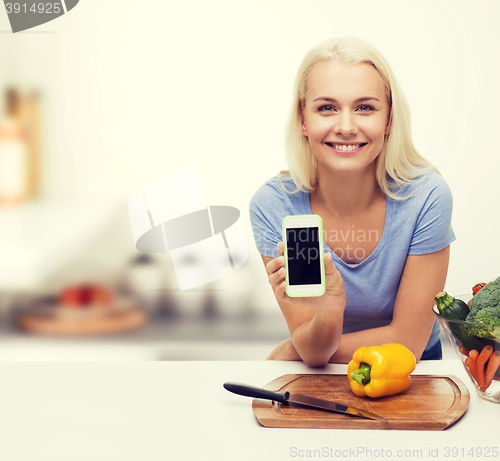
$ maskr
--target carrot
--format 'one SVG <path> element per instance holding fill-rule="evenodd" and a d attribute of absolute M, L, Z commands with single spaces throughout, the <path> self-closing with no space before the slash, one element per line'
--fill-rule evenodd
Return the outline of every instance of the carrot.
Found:
<path fill-rule="evenodd" d="M 470 361 L 469 357 L 466 357 L 464 361 L 464 363 L 468 370 L 470 371 Z"/>
<path fill-rule="evenodd" d="M 485 346 L 479 355 L 476 362 L 476 374 L 477 378 L 476 381 L 481 392 L 485 382 L 485 365 L 488 360 L 493 352 L 493 348 L 490 346 Z"/>
<path fill-rule="evenodd" d="M 462 355 L 467 356 L 469 355 L 469 352 L 462 343 L 458 346 L 458 350 Z"/>
<path fill-rule="evenodd" d="M 491 355 L 489 359 L 485 374 L 485 380 L 483 385 L 483 389 L 479 389 L 483 392 L 490 386 L 500 365 L 500 351 L 497 351 Z"/>
<path fill-rule="evenodd" d="M 475 361 L 471 360 L 468 356 L 464 361 L 464 363 L 466 366 L 471 376 L 476 380 L 476 374 L 475 365 Z"/>
<path fill-rule="evenodd" d="M 474 349 L 469 352 L 469 359 L 468 361 L 469 371 L 474 380 L 477 382 L 476 369 L 476 364 L 478 356 L 479 355 L 477 350 Z"/>

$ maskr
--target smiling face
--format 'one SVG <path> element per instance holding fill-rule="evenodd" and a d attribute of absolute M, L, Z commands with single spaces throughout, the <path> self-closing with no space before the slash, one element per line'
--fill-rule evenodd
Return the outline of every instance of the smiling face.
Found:
<path fill-rule="evenodd" d="M 307 138 L 318 165 L 318 175 L 323 170 L 340 172 L 375 171 L 375 161 L 382 149 L 385 135 L 390 132 L 389 114 L 390 110 L 382 77 L 374 67 L 367 63 L 342 63 L 332 60 L 317 64 L 309 77 L 305 105 L 302 110 L 302 132 Z"/>

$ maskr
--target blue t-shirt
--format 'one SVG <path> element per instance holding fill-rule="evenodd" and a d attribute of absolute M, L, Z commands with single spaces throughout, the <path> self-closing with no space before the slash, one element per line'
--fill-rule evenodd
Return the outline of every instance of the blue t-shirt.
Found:
<path fill-rule="evenodd" d="M 347 333 L 384 326 L 391 323 L 396 296 L 406 260 L 408 255 L 421 255 L 436 252 L 446 247 L 456 239 L 451 225 L 452 207 L 452 195 L 449 187 L 443 178 L 436 171 L 431 171 L 404 187 L 400 194 L 408 199 L 396 200 L 386 197 L 386 216 L 383 232 L 377 247 L 368 257 L 358 264 L 350 264 L 345 262 L 333 252 L 325 241 L 324 250 L 332 254 L 332 260 L 342 276 L 347 298 L 347 302 L 344 314 L 343 332 Z M 257 190 L 250 202 L 250 215 L 256 246 L 262 256 L 277 257 L 277 245 L 282 239 L 282 219 L 290 215 L 312 214 L 308 193 L 300 191 L 293 194 L 285 193 L 278 178 L 274 176 Z M 425 351 L 428 351 L 438 343 L 440 327 L 436 320 Z M 295 184 L 285 177 L 281 183 L 290 191 L 296 190 Z M 369 238 L 360 233 L 357 238 Z"/>

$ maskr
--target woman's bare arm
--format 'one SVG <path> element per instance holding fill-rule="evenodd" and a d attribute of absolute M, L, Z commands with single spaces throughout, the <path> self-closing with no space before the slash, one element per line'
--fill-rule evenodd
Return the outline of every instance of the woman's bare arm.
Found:
<path fill-rule="evenodd" d="M 340 346 L 330 359 L 331 362 L 347 363 L 351 359 L 354 352 L 358 347 L 394 342 L 402 344 L 409 348 L 419 361 L 430 335 L 435 318 L 432 308 L 436 294 L 443 291 L 447 275 L 450 251 L 450 246 L 437 252 L 424 255 L 408 255 L 395 302 L 392 324 L 387 326 L 343 335 Z"/>
<path fill-rule="evenodd" d="M 419 360 L 426 345 L 434 322 L 434 315 L 431 308 L 435 294 L 444 289 L 449 259 L 449 246 L 443 250 L 426 255 L 408 255 L 395 303 L 392 323 L 388 326 L 342 335 L 342 326 L 338 316 L 332 316 L 328 310 L 302 306 L 286 301 L 277 289 L 278 275 L 273 271 L 279 264 L 268 264 L 278 259 L 262 257 L 278 302 L 287 323 L 292 338 L 279 345 L 269 358 L 274 359 L 295 360 L 300 359 L 312 366 L 321 366 L 329 362 L 347 363 L 351 359 L 354 352 L 358 347 L 394 342 L 406 345 Z M 332 350 L 331 356 L 326 357 Z"/>
<path fill-rule="evenodd" d="M 326 291 L 324 295 L 320 297 L 291 298 L 286 295 L 284 280 L 284 270 L 283 245 L 281 242 L 278 246 L 279 258 L 271 258 L 262 256 L 273 291 L 287 323 L 291 336 L 293 347 L 286 343 L 270 358 L 281 359 L 296 359 L 300 358 L 306 363 L 312 366 L 324 366 L 339 346 L 342 334 L 343 314 L 345 306 L 345 292 L 341 275 L 332 262 L 330 253 L 325 255 L 325 279 Z M 298 355 L 294 356 L 294 350 Z"/>

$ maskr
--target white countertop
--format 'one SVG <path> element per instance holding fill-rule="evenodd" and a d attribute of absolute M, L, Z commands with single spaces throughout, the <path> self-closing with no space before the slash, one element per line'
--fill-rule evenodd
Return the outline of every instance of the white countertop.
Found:
<path fill-rule="evenodd" d="M 469 449 L 490 448 L 488 459 L 493 459 L 491 448 L 500 446 L 498 431 L 500 420 L 500 405 L 481 400 L 458 360 L 419 362 L 414 374 L 454 374 L 468 386 L 471 399 L 467 412 L 458 422 L 444 431 L 379 431 L 316 429 L 271 429 L 260 426 L 251 410 L 251 399 L 231 394 L 221 386 L 226 380 L 261 386 L 286 373 L 346 373 L 346 365 L 332 364 L 322 369 L 311 369 L 302 363 L 269 361 L 253 362 L 90 362 L 1 363 L 0 426 L 2 441 L 0 445 L 0 460 L 93 460 L 239 460 L 287 460 L 298 457 L 301 449 L 305 460 L 306 450 L 321 450 L 325 447 L 343 451 L 345 455 L 361 450 L 372 450 L 372 457 L 382 457 L 380 450 L 391 450 L 394 458 L 399 450 L 408 458 L 445 459 L 445 448 L 465 449 L 465 458 L 460 450 L 456 459 L 474 459 L 466 456 Z M 438 449 L 439 458 L 431 457 L 429 451 Z M 359 460 L 371 457 L 358 455 Z"/>

